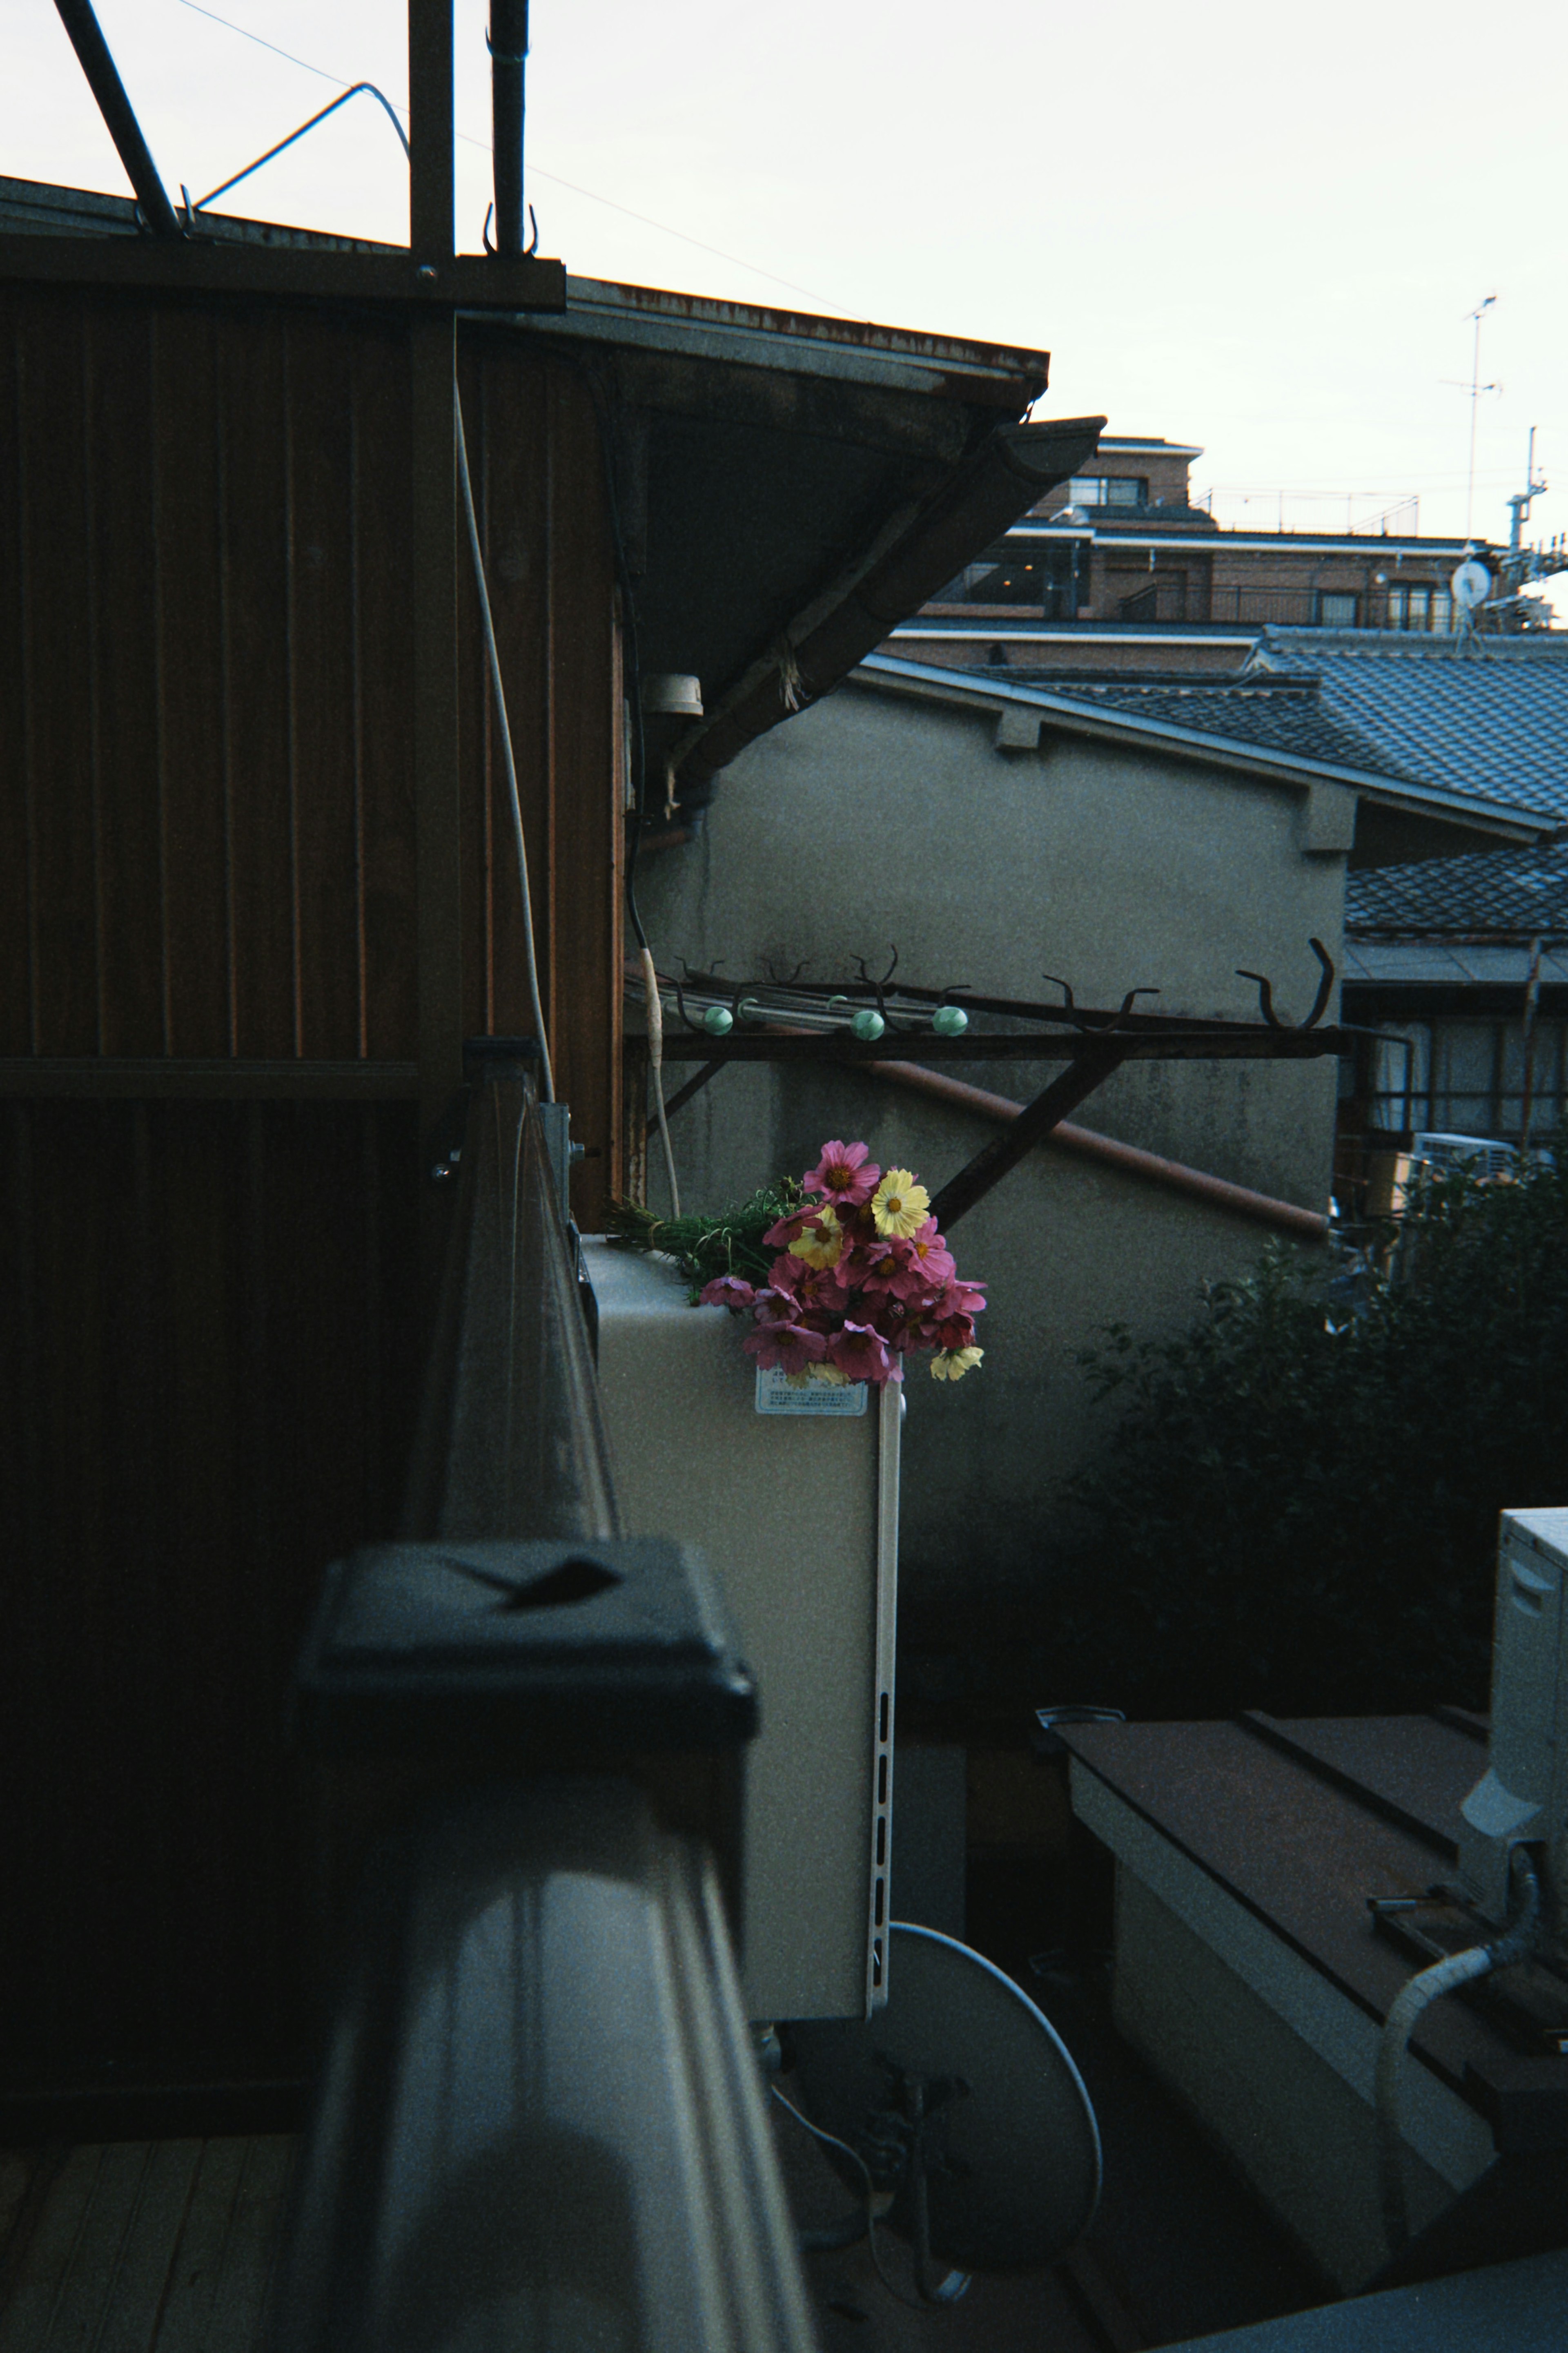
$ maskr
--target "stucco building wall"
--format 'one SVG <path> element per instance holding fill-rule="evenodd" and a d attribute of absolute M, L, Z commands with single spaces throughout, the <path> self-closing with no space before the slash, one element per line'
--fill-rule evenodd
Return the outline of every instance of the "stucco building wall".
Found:
<path fill-rule="evenodd" d="M 1234 966 L 1269 972 L 1285 1015 L 1304 1015 L 1319 977 L 1309 935 L 1339 951 L 1344 857 L 1305 849 L 1305 794 L 1214 769 L 1057 734 L 1037 752 L 996 749 L 994 717 L 854 684 L 752 746 L 721 780 L 702 840 L 647 862 L 638 893 L 661 970 L 718 968 L 737 979 L 805 967 L 814 979 L 853 976 L 859 955 L 879 973 L 897 943 L 901 979 L 1035 999 L 1055 995 L 1045 972 L 1069 979 L 1081 1003 L 1103 1007 L 1137 985 L 1161 988 L 1142 1005 L 1178 1014 L 1257 1017 L 1257 990 Z M 1074 1356 L 1114 1320 L 1144 1333 L 1176 1330 L 1196 1313 L 1198 1285 L 1249 1267 L 1266 1238 L 1258 1225 L 1047 1149 L 1032 1154 L 956 1229 L 960 1268 L 991 1283 L 983 1372 L 955 1388 L 910 1379 L 903 1553 L 913 1600 L 942 1588 L 1026 1574 L 1050 1529 L 1053 1486 L 1082 1459 L 1102 1424 Z M 671 1128 L 686 1206 L 717 1206 L 782 1171 L 805 1169 L 826 1135 L 864 1136 L 882 1165 L 911 1165 L 934 1191 L 996 1131 L 980 1119 L 841 1069 L 726 1071 L 678 1113 Z M 1321 1209 L 1330 1187 L 1335 1064 L 1173 1064 L 1128 1067 L 1080 1109 L 1080 1123 L 1281 1198 Z M 944 1066 L 990 1090 L 1027 1098 L 1059 1064 Z M 899 1041 L 896 1053 L 918 1060 L 918 1041 Z"/>

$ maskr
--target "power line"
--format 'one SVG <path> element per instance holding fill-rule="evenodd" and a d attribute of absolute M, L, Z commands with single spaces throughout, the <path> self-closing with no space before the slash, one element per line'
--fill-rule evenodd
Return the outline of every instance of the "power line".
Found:
<path fill-rule="evenodd" d="M 534 164 L 531 167 L 536 176 L 712 256 L 816 302 L 828 302 L 826 297 L 666 224 Z M 351 87 L 346 81 L 192 0 L 180 0 L 180 4 L 212 22 L 267 49 L 290 64 L 343 90 Z M 454 135 L 464 142 L 489 154 L 494 153 L 490 143 L 458 130 Z M 406 118 L 406 107 L 395 110 Z"/>

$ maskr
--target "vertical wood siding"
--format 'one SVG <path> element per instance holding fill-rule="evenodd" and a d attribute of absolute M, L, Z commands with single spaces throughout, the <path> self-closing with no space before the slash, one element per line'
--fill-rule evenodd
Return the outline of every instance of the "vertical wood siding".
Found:
<path fill-rule="evenodd" d="M 293 308 L 213 307 L 9 288 L 0 292 L 0 1055 L 410 1060 L 416 1053 L 414 812 L 410 715 L 408 352 L 402 327 Z M 597 423 L 586 388 L 572 369 L 491 339 L 464 354 L 465 405 L 529 844 L 544 996 L 563 1093 L 588 1151 L 580 1209 L 593 1216 L 619 1176 L 619 693 L 612 565 Z M 465 1020 L 470 1033 L 529 1027 L 513 853 L 471 575 L 461 567 Z"/>
<path fill-rule="evenodd" d="M 329 1558 L 395 1526 L 416 1380 L 415 1260 L 424 1156 L 411 1103 L 28 1101 L 14 1069 L 0 1113 L 0 1501 L 6 1573 L 0 1593 L 0 1989 L 14 2031 L 0 2076 L 29 2084 L 99 2079 L 102 2067 L 167 2082 L 270 2073 L 297 2055 L 302 2022 L 281 1701 L 304 1614 Z M 409 1061 L 417 1056 L 409 577 L 410 402 L 407 330 L 366 314 L 0 288 L 0 1057 Z M 619 684 L 601 453 L 592 403 L 575 373 L 494 337 L 464 352 L 463 389 L 515 740 L 559 1089 L 589 1150 L 577 1208 L 591 1219 L 619 1175 Z M 468 1031 L 529 1029 L 510 825 L 467 564 L 461 572 L 463 955 Z"/>

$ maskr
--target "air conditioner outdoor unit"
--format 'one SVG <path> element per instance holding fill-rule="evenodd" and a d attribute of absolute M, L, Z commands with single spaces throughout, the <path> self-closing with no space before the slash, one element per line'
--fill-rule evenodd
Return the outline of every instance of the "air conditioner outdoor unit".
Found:
<path fill-rule="evenodd" d="M 1501 1923 L 1509 1910 L 1509 1860 L 1511 1848 L 1521 1843 L 1545 1850 L 1547 1887 L 1568 1893 L 1563 1872 L 1568 1831 L 1568 1507 L 1508 1511 L 1501 1515 L 1495 1621 L 1489 1768 L 1463 1802 L 1459 1853 L 1461 1873 L 1487 1917 Z"/>
<path fill-rule="evenodd" d="M 1440 1175 L 1460 1168 L 1479 1178 L 1509 1173 L 1519 1160 L 1516 1146 L 1502 1141 L 1448 1132 L 1420 1132 L 1414 1136 L 1409 1157 L 1413 1165 L 1423 1165 Z"/>
<path fill-rule="evenodd" d="M 741 1345 L 747 1327 L 721 1308 L 690 1307 L 688 1284 L 671 1261 L 590 1238 L 582 1247 L 598 1312 L 598 1365 L 618 1500 L 626 1535 L 660 1534 L 699 1546 L 722 1585 L 761 1696 L 761 1731 L 748 1751 L 743 1834 L 742 1979 L 749 2016 L 765 2021 L 864 2017 L 885 2000 L 893 1761 L 893 1701 L 900 1396 L 898 1386 L 792 1388 L 758 1370 Z"/>

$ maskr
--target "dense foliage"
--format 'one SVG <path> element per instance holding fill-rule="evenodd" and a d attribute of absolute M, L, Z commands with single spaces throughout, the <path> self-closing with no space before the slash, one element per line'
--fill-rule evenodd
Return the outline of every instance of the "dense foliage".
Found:
<path fill-rule="evenodd" d="M 763 1240 L 778 1220 L 798 1210 L 804 1197 L 802 1186 L 787 1177 L 719 1213 L 663 1219 L 638 1204 L 623 1200 L 613 1203 L 607 1220 L 614 1237 L 633 1248 L 666 1253 L 675 1258 L 694 1287 L 726 1275 L 766 1282 L 775 1252 Z"/>
<path fill-rule="evenodd" d="M 1099 1465 L 1071 1488 L 1086 1546 L 1053 1605 L 1058 1677 L 1142 1714 L 1215 1715 L 1251 1705 L 1283 1713 L 1376 1712 L 1486 1699 L 1498 1511 L 1568 1501 L 1568 1172 L 1541 1166 L 1510 1181 L 1482 1183 L 1459 1174 L 1425 1183 L 1413 1200 L 1391 1269 L 1352 1303 L 1337 1299 L 1326 1274 L 1276 1246 L 1248 1280 L 1211 1288 L 1196 1327 L 1174 1341 L 1137 1343 L 1118 1329 L 1083 1364 L 1102 1397 L 1123 1415 Z"/>

